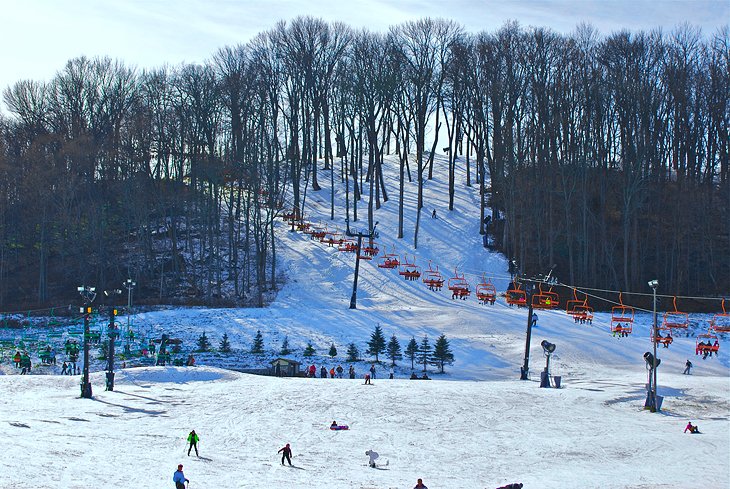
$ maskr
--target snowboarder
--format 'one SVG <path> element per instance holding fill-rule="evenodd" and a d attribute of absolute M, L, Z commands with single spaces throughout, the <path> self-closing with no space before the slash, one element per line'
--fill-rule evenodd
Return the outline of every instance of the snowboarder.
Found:
<path fill-rule="evenodd" d="M 282 457 L 281 462 L 282 465 L 285 465 L 284 462 L 286 458 L 286 462 L 287 460 L 290 466 L 292 465 L 291 460 L 292 452 L 290 446 L 291 445 L 287 443 L 285 447 L 281 448 L 277 453 L 282 453 Z"/>
<path fill-rule="evenodd" d="M 688 375 L 690 375 L 690 371 L 692 367 L 692 363 L 691 363 L 688 358 L 685 364 L 685 369 L 683 372 L 683 374 Z"/>
<path fill-rule="evenodd" d="M 374 364 L 372 364 L 370 368 L 370 374 L 372 379 L 375 379 L 376 377 L 376 370 Z"/>
<path fill-rule="evenodd" d="M 432 216 L 432 218 L 436 219 L 435 218 L 437 217 L 436 213 L 436 209 L 433 209 Z"/>
<path fill-rule="evenodd" d="M 369 450 L 364 453 L 369 456 L 369 461 L 368 465 L 372 468 L 376 467 L 375 459 L 379 458 L 379 454 L 373 450 Z"/>
<path fill-rule="evenodd" d="M 414 489 L 428 489 L 427 487 L 423 482 L 421 478 L 420 477 L 417 481 L 417 483 L 415 487 L 414 485 Z"/>
<path fill-rule="evenodd" d="M 698 427 L 699 426 L 692 425 L 691 420 L 687 425 L 684 431 L 685 434 L 689 429 L 689 432 L 692 434 L 698 434 L 700 433 Z"/>
<path fill-rule="evenodd" d="M 366 374 L 364 378 L 365 378 L 365 380 L 364 384 L 369 385 L 367 384 L 371 385 L 371 379 L 370 374 Z"/>
<path fill-rule="evenodd" d="M 196 456 L 199 456 L 198 451 L 197 444 L 199 440 L 199 436 L 196 434 L 195 430 L 192 430 L 189 434 L 187 438 L 187 440 L 189 443 L 188 456 L 190 456 L 190 453 L 191 449 L 195 448 Z"/>
<path fill-rule="evenodd" d="M 176 489 L 185 489 L 185 482 L 189 483 L 189 479 L 185 478 L 183 471 L 183 465 L 179 464 L 177 469 L 174 473 L 173 477 L 173 481 L 175 484 Z"/>
<path fill-rule="evenodd" d="M 532 327 L 537 327 L 538 317 L 539 316 L 535 313 L 533 313 L 532 318 Z"/>

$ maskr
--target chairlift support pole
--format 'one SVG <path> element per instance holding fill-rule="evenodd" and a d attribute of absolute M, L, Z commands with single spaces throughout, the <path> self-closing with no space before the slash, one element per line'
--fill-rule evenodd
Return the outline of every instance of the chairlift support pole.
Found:
<path fill-rule="evenodd" d="M 377 221 L 369 233 L 351 233 L 349 225 L 349 218 L 347 221 L 347 226 L 346 235 L 349 237 L 357 237 L 358 239 L 357 243 L 355 268 L 354 277 L 353 288 L 349 309 L 357 309 L 357 286 L 359 274 L 359 266 L 362 244 L 362 239 L 366 237 L 371 240 L 378 236 L 375 230 L 378 224 Z"/>
<path fill-rule="evenodd" d="M 529 370 L 529 366 L 530 348 L 532 328 L 533 318 L 533 312 L 532 297 L 535 285 L 539 283 L 549 283 L 551 280 L 551 276 L 554 266 L 553 266 L 547 276 L 541 279 L 534 278 L 521 280 L 525 285 L 526 300 L 528 307 L 528 312 L 526 334 L 526 339 L 524 361 L 520 371 L 520 380 L 528 380 Z"/>

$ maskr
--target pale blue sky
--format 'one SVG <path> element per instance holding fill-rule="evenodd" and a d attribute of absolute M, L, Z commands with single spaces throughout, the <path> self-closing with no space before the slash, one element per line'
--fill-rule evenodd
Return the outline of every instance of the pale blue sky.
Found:
<path fill-rule="evenodd" d="M 311 0 L 2 0 L 0 12 L 0 90 L 20 79 L 50 80 L 69 59 L 83 55 L 90 57 L 104 55 L 123 60 L 127 65 L 143 68 L 186 62 L 200 62 L 208 58 L 220 47 L 246 42 L 259 32 L 269 29 L 279 20 L 307 15 L 381 31 L 402 21 L 430 16 L 454 19 L 469 31 L 494 30 L 508 20 L 517 20 L 523 25 L 547 26 L 559 32 L 571 32 L 579 22 L 589 22 L 604 34 L 623 28 L 634 30 L 661 27 L 668 32 L 684 21 L 702 28 L 705 35 L 712 34 L 720 26 L 730 23 L 730 0 L 398 0 Z"/>

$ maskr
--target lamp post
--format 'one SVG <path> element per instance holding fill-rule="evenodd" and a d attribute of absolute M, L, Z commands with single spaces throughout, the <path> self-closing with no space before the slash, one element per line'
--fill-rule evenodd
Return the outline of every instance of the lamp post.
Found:
<path fill-rule="evenodd" d="M 655 412 L 659 410 L 657 404 L 657 368 L 658 364 L 657 357 L 657 305 L 656 290 L 658 286 L 658 282 L 656 279 L 648 282 L 649 285 L 653 292 L 653 336 L 653 357 L 651 362 L 650 383 L 650 399 L 648 399 L 648 406 L 651 412 Z"/>
<path fill-rule="evenodd" d="M 92 398 L 92 388 L 89 379 L 89 338 L 90 334 L 89 327 L 91 308 L 90 304 L 92 303 L 96 296 L 95 288 L 82 285 L 77 288 L 83 300 L 83 306 L 81 310 L 84 317 L 84 356 L 83 375 L 81 385 L 81 398 Z"/>
<path fill-rule="evenodd" d="M 125 337 L 125 353 L 126 355 L 130 354 L 130 346 L 129 342 L 130 336 L 130 320 L 132 300 L 132 291 L 136 284 L 130 277 L 122 285 L 127 289 L 128 293 L 128 298 L 127 321 L 127 327 Z"/>
<path fill-rule="evenodd" d="M 104 291 L 104 295 L 110 298 L 109 313 L 109 324 L 108 328 L 109 344 L 107 354 L 106 391 L 113 391 L 114 385 L 114 367 L 115 345 L 115 341 L 118 334 L 118 329 L 115 323 L 116 311 L 113 297 L 122 293 L 121 289 L 114 289 L 112 290 Z"/>

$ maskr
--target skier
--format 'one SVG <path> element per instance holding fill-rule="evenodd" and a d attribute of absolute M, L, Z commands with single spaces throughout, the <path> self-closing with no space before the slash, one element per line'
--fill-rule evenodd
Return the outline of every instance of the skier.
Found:
<path fill-rule="evenodd" d="M 282 465 L 286 465 L 284 463 L 285 459 L 287 460 L 290 466 L 292 465 L 291 460 L 292 452 L 290 446 L 291 445 L 287 443 L 285 447 L 281 448 L 277 453 L 282 453 L 282 457 L 281 462 Z"/>
<path fill-rule="evenodd" d="M 185 482 L 189 483 L 189 479 L 185 478 L 183 471 L 183 465 L 179 464 L 177 469 L 174 473 L 173 477 L 173 481 L 175 484 L 176 489 L 185 489 Z"/>
<path fill-rule="evenodd" d="M 199 456 L 198 451 L 197 444 L 199 440 L 199 436 L 196 434 L 195 430 L 192 430 L 189 434 L 187 438 L 187 440 L 189 443 L 188 456 L 190 456 L 190 453 L 191 449 L 195 448 L 196 456 Z"/>
<path fill-rule="evenodd" d="M 683 372 L 683 374 L 688 375 L 690 375 L 690 371 L 692 367 L 692 363 L 691 363 L 688 358 L 685 364 L 685 369 Z"/>
<path fill-rule="evenodd" d="M 533 313 L 532 320 L 532 327 L 537 327 L 538 317 L 539 316 L 535 313 Z"/>
<path fill-rule="evenodd" d="M 421 478 L 420 477 L 417 481 L 417 483 L 415 487 L 414 485 L 414 489 L 428 489 L 427 487 L 423 482 Z"/>
<path fill-rule="evenodd" d="M 369 450 L 364 453 L 369 456 L 369 461 L 368 465 L 372 468 L 376 467 L 375 459 L 379 458 L 379 454 L 373 450 Z"/>

